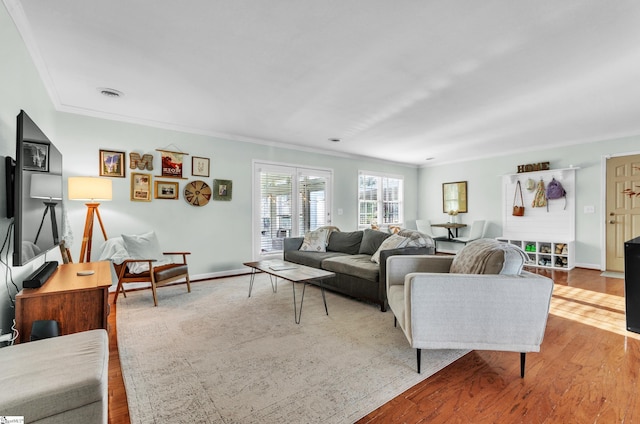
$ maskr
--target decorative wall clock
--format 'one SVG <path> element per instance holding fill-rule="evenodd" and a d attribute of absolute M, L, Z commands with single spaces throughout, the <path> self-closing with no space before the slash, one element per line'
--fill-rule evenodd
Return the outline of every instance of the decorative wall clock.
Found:
<path fill-rule="evenodd" d="M 196 180 L 188 183 L 187 184 L 184 189 L 184 197 L 186 201 L 190 204 L 194 206 L 203 206 L 207 204 L 211 198 L 212 192 L 211 187 L 201 180 Z"/>

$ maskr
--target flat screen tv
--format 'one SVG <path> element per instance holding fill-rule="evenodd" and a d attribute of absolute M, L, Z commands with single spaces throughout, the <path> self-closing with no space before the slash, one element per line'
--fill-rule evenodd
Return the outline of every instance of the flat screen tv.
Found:
<path fill-rule="evenodd" d="M 21 110 L 17 117 L 16 156 L 15 165 L 11 171 L 7 171 L 7 180 L 13 180 L 13 198 L 7 202 L 13 206 L 13 215 L 10 210 L 7 215 L 14 217 L 14 243 L 13 266 L 22 266 L 59 245 L 62 233 L 62 154 L 26 113 Z M 9 160 L 6 166 L 9 170 Z"/>

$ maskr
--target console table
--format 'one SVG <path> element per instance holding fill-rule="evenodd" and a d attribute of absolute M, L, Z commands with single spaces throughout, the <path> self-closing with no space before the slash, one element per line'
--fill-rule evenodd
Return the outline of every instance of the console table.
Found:
<path fill-rule="evenodd" d="M 439 227 L 446 228 L 448 231 L 448 240 L 450 240 L 456 237 L 458 237 L 458 230 L 459 228 L 463 228 L 467 226 L 466 224 L 456 223 L 443 223 L 439 224 L 431 224 L 432 227 Z M 455 236 L 452 230 L 452 229 L 455 229 Z"/>
<path fill-rule="evenodd" d="M 108 289 L 112 284 L 110 266 L 108 261 L 98 262 L 61 264 L 48 281 L 39 288 L 25 288 L 16 295 L 16 327 L 19 332 L 18 342 L 29 342 L 31 333 L 32 323 L 37 320 L 54 320 L 58 322 L 61 335 L 96 329 L 107 329 L 107 317 L 109 312 L 108 297 Z M 92 275 L 80 276 L 77 272 L 94 270 Z"/>

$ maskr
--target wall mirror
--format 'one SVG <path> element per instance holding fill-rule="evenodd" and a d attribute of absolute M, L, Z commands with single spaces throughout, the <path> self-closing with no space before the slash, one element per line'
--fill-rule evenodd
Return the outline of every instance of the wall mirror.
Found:
<path fill-rule="evenodd" d="M 448 213 L 453 210 L 459 213 L 468 213 L 467 204 L 467 181 L 463 181 L 461 182 L 453 182 L 443 183 L 442 187 L 443 197 L 443 213 Z"/>

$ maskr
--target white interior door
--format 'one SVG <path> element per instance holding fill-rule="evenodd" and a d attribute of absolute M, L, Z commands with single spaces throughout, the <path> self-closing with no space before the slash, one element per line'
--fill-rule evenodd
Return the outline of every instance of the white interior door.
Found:
<path fill-rule="evenodd" d="M 625 156 L 608 158 L 606 166 L 606 270 L 624 272 L 624 242 L 634 238 L 640 236 L 640 193 L 640 155 Z"/>

